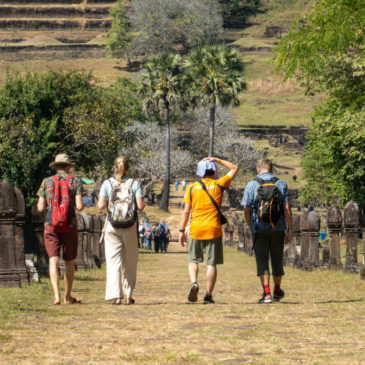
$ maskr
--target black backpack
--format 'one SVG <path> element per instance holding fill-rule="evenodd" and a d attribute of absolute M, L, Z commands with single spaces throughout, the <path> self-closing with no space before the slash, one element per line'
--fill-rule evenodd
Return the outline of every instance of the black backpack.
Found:
<path fill-rule="evenodd" d="M 265 223 L 269 224 L 273 229 L 279 220 L 283 213 L 283 206 L 280 200 L 280 192 L 275 182 L 279 180 L 278 178 L 274 177 L 269 180 L 265 180 L 258 178 L 254 178 L 259 184 L 257 191 L 258 200 L 257 213 L 258 219 Z"/>

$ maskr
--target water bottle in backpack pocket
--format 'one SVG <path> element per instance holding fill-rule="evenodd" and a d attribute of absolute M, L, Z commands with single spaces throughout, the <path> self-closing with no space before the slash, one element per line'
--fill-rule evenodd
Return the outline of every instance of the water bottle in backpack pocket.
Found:
<path fill-rule="evenodd" d="M 108 219 L 111 224 L 114 228 L 124 228 L 132 226 L 135 222 L 137 218 L 136 200 L 132 189 L 133 179 L 129 179 L 123 182 L 119 182 L 114 179 L 109 179 L 112 189 L 111 194 L 109 199 L 108 210 Z"/>

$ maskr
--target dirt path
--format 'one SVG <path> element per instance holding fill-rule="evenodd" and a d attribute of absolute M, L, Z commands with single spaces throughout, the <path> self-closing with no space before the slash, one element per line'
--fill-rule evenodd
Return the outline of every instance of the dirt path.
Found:
<path fill-rule="evenodd" d="M 19 289 L 0 289 L 0 364 L 179 364 L 183 363 L 206 364 L 327 364 L 365 364 L 365 283 L 360 281 L 358 275 L 351 275 L 340 272 L 314 271 L 309 273 L 287 268 L 283 284 L 286 296 L 282 302 L 268 305 L 256 305 L 261 292 L 255 272 L 254 259 L 225 246 L 225 264 L 219 267 L 218 280 L 214 294 L 216 305 L 203 305 L 205 265 L 201 265 L 200 280 L 201 289 L 197 304 L 187 304 L 188 281 L 185 250 L 172 242 L 166 255 L 141 251 L 139 256 L 137 286 L 135 293 L 136 306 L 115 306 L 105 303 L 103 299 L 105 287 L 105 267 L 76 273 L 74 294 L 83 299 L 83 304 L 52 306 L 52 291 L 49 281 L 44 279 L 40 285 L 32 285 Z M 176 210 L 169 218 L 171 225 L 179 219 L 181 210 Z"/>

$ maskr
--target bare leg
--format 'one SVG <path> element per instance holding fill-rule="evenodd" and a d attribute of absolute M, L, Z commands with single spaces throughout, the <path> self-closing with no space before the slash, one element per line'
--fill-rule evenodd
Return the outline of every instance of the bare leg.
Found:
<path fill-rule="evenodd" d="M 65 271 L 64 278 L 65 292 L 64 301 L 68 303 L 75 299 L 71 297 L 71 291 L 73 283 L 74 275 L 74 260 L 68 260 L 70 261 L 65 261 Z"/>
<path fill-rule="evenodd" d="M 263 287 L 265 286 L 263 285 L 269 285 L 270 281 L 270 275 L 260 275 L 260 280 Z M 275 282 L 275 278 L 274 276 L 274 280 Z"/>
<path fill-rule="evenodd" d="M 198 272 L 199 272 L 199 268 L 197 263 L 189 262 L 188 267 L 188 272 L 191 283 L 196 282 L 197 282 Z"/>
<path fill-rule="evenodd" d="M 216 282 L 217 276 L 217 271 L 216 266 L 208 265 L 207 266 L 207 276 L 206 274 L 207 282 L 207 287 L 206 294 L 211 296 Z"/>
<path fill-rule="evenodd" d="M 281 285 L 282 276 L 273 276 L 273 280 L 275 285 Z"/>
<path fill-rule="evenodd" d="M 49 259 L 49 273 L 52 286 L 54 293 L 54 304 L 60 304 L 59 282 L 59 272 L 58 268 L 59 258 L 58 256 L 54 256 Z"/>

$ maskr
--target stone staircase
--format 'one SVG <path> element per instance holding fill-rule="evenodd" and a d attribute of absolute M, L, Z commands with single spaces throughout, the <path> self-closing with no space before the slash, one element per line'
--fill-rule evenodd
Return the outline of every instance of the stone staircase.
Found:
<path fill-rule="evenodd" d="M 24 59 L 45 59 L 54 58 L 58 59 L 79 58 L 99 58 L 105 56 L 105 40 L 103 36 L 111 26 L 112 20 L 110 12 L 115 4 L 116 0 L 0 0 L 0 45 L 1 59 L 5 61 L 20 61 Z"/>

